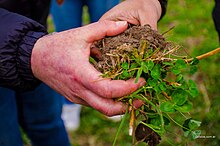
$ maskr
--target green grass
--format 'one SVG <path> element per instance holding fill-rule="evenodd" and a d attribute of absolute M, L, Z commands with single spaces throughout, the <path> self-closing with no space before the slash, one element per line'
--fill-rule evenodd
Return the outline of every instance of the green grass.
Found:
<path fill-rule="evenodd" d="M 159 32 L 164 32 L 173 26 L 176 26 L 172 30 L 165 35 L 166 39 L 180 44 L 188 54 L 194 57 L 219 47 L 218 38 L 214 26 L 211 15 L 214 4 L 214 0 L 169 0 L 168 11 L 164 18 L 159 22 L 158 27 Z M 210 138 L 196 139 L 195 141 L 191 141 L 183 137 L 182 131 L 178 128 L 168 129 L 169 131 L 163 138 L 161 145 L 163 146 L 172 144 L 176 145 L 211 146 L 215 146 L 220 145 L 220 103 L 220 71 L 219 66 L 220 58 L 220 54 L 200 61 L 198 72 L 192 76 L 186 75 L 196 82 L 200 92 L 200 95 L 194 103 L 193 110 L 191 114 L 197 120 L 202 121 L 202 127 L 199 129 L 202 130 L 202 136 L 215 136 L 215 138 Z M 114 140 L 118 128 L 120 124 L 119 122 L 113 122 L 93 109 L 83 106 L 81 114 L 81 124 L 79 129 L 75 132 L 71 132 L 70 135 L 72 146 L 111 146 Z M 118 138 L 116 145 L 119 146 L 131 146 L 132 139 L 128 134 L 128 121 L 122 129 L 121 133 Z M 49 29 L 53 28 L 50 21 Z M 88 16 L 85 15 L 86 18 L 88 22 Z"/>

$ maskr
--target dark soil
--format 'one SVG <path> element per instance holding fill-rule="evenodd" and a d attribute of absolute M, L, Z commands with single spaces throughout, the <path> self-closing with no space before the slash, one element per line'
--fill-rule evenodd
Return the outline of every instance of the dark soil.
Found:
<path fill-rule="evenodd" d="M 109 69 L 109 67 L 114 67 L 116 62 L 115 59 L 122 59 L 117 57 L 117 55 L 123 54 L 131 52 L 136 48 L 140 53 L 141 49 L 141 43 L 143 42 L 147 42 L 147 48 L 151 48 L 155 50 L 158 49 L 162 50 L 166 49 L 167 45 L 167 43 L 162 35 L 156 31 L 151 29 L 152 28 L 148 25 L 144 25 L 146 26 L 132 26 L 126 30 L 126 31 L 119 35 L 112 37 L 107 37 L 95 43 L 93 47 L 98 48 L 98 49 L 101 53 L 101 55 L 97 55 L 97 50 L 94 49 L 93 54 L 96 54 L 95 59 L 99 61 L 95 65 L 96 69 L 97 69 L 102 72 L 103 72 Z"/>
<path fill-rule="evenodd" d="M 148 146 L 155 146 L 159 144 L 161 139 L 161 138 L 158 134 L 148 127 L 141 123 L 137 126 L 137 127 L 135 131 L 135 136 L 137 141 L 142 141 L 148 143 Z"/>
<path fill-rule="evenodd" d="M 101 51 L 104 53 L 106 53 L 110 51 L 108 50 L 115 49 L 120 46 L 125 44 L 130 45 L 134 48 L 138 48 L 140 45 L 140 41 L 143 40 L 147 40 L 153 47 L 160 48 L 164 48 L 165 44 L 165 40 L 163 36 L 156 31 L 151 29 L 152 28 L 148 25 L 146 25 L 142 27 L 140 26 L 135 26 L 131 27 L 128 29 L 123 33 L 114 37 L 109 37 L 105 38 L 102 40 L 98 41 L 97 45 L 95 46 L 103 50 Z M 151 47 L 150 45 L 149 47 Z"/>

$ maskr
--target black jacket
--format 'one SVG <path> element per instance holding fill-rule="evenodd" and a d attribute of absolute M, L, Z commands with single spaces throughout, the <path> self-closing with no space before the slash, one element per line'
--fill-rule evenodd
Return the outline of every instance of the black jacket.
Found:
<path fill-rule="evenodd" d="M 220 0 L 215 0 L 215 4 L 212 15 L 213 16 L 214 24 L 215 22 L 215 27 L 218 33 L 219 39 L 219 43 L 220 41 Z"/>
<path fill-rule="evenodd" d="M 30 59 L 33 47 L 36 41 L 41 37 L 47 34 L 46 27 L 46 21 L 48 14 L 49 10 L 50 2 L 49 0 L 1 0 L 0 3 L 0 86 L 7 87 L 15 90 L 22 91 L 30 90 L 35 88 L 40 82 L 39 80 L 34 77 L 31 68 L 30 63 Z"/>

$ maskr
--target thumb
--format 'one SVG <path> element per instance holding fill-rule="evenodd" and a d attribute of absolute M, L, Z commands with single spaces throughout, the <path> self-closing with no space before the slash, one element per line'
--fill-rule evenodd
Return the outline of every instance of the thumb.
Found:
<path fill-rule="evenodd" d="M 117 22 L 106 20 L 102 20 L 104 21 L 101 21 L 84 26 L 84 31 L 86 31 L 84 37 L 85 39 L 86 37 L 87 42 L 90 43 L 95 42 L 93 41 L 99 40 L 105 37 L 106 36 L 112 36 L 117 35 L 121 33 L 126 30 L 126 29 L 128 25 L 127 21 L 117 21 Z"/>

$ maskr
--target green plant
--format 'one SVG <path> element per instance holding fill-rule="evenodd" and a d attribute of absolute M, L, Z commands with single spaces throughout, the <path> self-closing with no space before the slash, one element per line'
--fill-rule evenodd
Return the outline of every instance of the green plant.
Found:
<path fill-rule="evenodd" d="M 184 136 L 189 137 L 192 139 L 196 139 L 201 133 L 201 131 L 196 129 L 200 126 L 201 122 L 193 119 L 188 113 L 194 108 L 192 102 L 199 93 L 195 83 L 193 80 L 184 78 L 184 73 L 186 72 L 192 74 L 197 71 L 197 65 L 200 59 L 210 56 L 219 52 L 219 48 L 213 51 L 195 58 L 186 59 L 188 58 L 185 56 L 180 56 L 176 53 L 180 48 L 179 46 L 169 42 L 166 42 L 163 36 L 152 30 L 147 26 L 141 27 L 133 26 L 124 33 L 118 36 L 104 39 L 96 43 L 96 47 L 99 48 L 104 56 L 102 56 L 103 60 L 97 62 L 93 59 L 93 63 L 96 68 L 103 72 L 103 77 L 114 79 L 120 79 L 125 80 L 136 77 L 135 81 L 136 83 L 141 76 L 147 81 L 145 85 L 130 95 L 117 99 L 118 101 L 122 101 L 129 106 L 130 116 L 130 132 L 137 141 L 133 138 L 133 144 L 137 144 L 139 142 L 145 142 L 151 145 L 155 145 L 159 144 L 161 137 L 166 132 L 166 128 L 172 125 L 169 123 L 174 123 L 184 130 Z M 133 100 L 137 99 L 144 101 L 143 107 L 135 109 L 132 104 Z M 180 122 L 171 117 L 175 115 L 178 114 L 182 116 Z M 139 123 L 136 127 L 135 123 Z"/>

